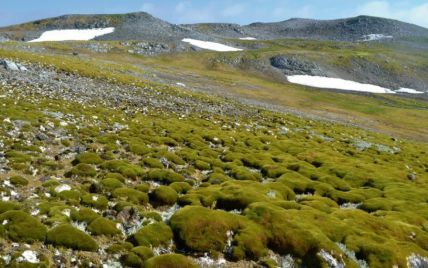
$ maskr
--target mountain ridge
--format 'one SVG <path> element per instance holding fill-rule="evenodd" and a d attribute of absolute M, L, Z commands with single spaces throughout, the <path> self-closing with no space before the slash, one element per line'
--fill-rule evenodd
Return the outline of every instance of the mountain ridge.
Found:
<path fill-rule="evenodd" d="M 355 17 L 330 20 L 321 20 L 302 18 L 293 18 L 277 22 L 256 22 L 245 25 L 233 23 L 207 23 L 185 24 L 174 24 L 156 17 L 146 12 L 134 12 L 122 14 L 97 14 L 89 15 L 69 14 L 0 28 L 0 33 L 13 40 L 27 41 L 38 36 L 44 31 L 56 29 L 76 29 L 93 28 L 116 27 L 116 32 L 96 39 L 101 40 L 144 40 L 149 39 L 158 40 L 177 40 L 181 38 L 196 38 L 207 40 L 218 38 L 241 38 L 250 36 L 259 39 L 266 40 L 288 38 L 296 38 L 320 40 L 349 41 L 361 41 L 365 35 L 377 34 L 399 38 L 406 37 L 428 37 L 428 29 L 420 26 L 391 19 L 363 15 Z"/>

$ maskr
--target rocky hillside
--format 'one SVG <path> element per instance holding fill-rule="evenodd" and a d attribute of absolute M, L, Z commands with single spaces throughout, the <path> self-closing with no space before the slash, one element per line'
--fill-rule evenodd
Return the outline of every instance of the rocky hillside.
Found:
<path fill-rule="evenodd" d="M 100 28 L 115 27 L 116 29 L 114 33 L 103 36 L 98 39 L 103 40 L 148 40 L 167 41 L 180 39 L 188 37 L 196 37 L 201 38 L 200 34 L 180 26 L 174 25 L 154 17 L 147 13 L 143 12 L 136 13 L 109 15 L 69 15 L 46 19 L 36 21 L 4 28 L 0 28 L 0 32 L 6 37 L 10 39 L 22 40 L 26 41 L 37 38 L 45 31 L 59 29 L 81 29 Z"/>
<path fill-rule="evenodd" d="M 212 40 L 218 38 L 240 38 L 251 37 L 264 40 L 268 39 L 299 38 L 321 40 L 350 41 L 363 41 L 410 37 L 428 37 L 428 29 L 414 25 L 394 20 L 367 16 L 335 20 L 292 19 L 280 22 L 268 23 L 254 23 L 243 26 L 235 24 L 211 23 L 177 25 L 158 19 L 144 12 L 137 13 L 106 15 L 69 15 L 36 21 L 4 28 L 0 28 L 0 35 L 7 38 L 17 40 L 29 40 L 37 38 L 44 31 L 58 29 L 82 29 L 93 28 L 116 27 L 115 32 L 98 38 L 100 40 L 140 40 L 163 41 L 176 41 L 185 38 L 193 38 L 205 40 Z"/>
<path fill-rule="evenodd" d="M 408 37 L 428 37 L 428 29 L 414 25 L 394 20 L 367 16 L 360 16 L 358 17 L 335 20 L 316 20 L 296 18 L 280 22 L 268 23 L 255 23 L 243 26 L 232 24 L 220 24 L 222 23 L 183 25 L 188 28 L 207 34 L 221 37 L 236 38 L 253 37 L 259 39 L 303 38 L 306 39 L 343 41 L 364 41 L 380 39 L 386 39 Z"/>

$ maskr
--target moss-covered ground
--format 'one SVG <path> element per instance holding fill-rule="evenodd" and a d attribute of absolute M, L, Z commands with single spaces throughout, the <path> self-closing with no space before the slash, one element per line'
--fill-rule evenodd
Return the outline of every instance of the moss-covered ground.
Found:
<path fill-rule="evenodd" d="M 322 121 L 308 120 L 289 115 L 260 110 L 260 117 L 190 114 L 182 115 L 156 109 L 128 111 L 97 105 L 50 99 L 36 95 L 23 97 L 19 89 L 7 91 L 0 88 L 0 162 L 3 169 L 1 173 L 0 227 L 2 254 L 18 258 L 16 244 L 24 250 L 26 242 L 36 253 L 40 261 L 52 265 L 57 262 L 72 263 L 76 253 L 81 266 L 91 263 L 98 266 L 108 259 L 133 267 L 171 267 L 194 267 L 202 257 L 224 258 L 230 263 L 241 262 L 278 265 L 278 256 L 292 256 L 295 263 L 311 267 L 326 267 L 326 254 L 349 267 L 356 267 L 363 262 L 372 267 L 406 267 L 409 255 L 428 256 L 428 148 L 426 144 L 393 138 L 360 129 Z M 58 259 L 57 250 L 64 259 Z"/>

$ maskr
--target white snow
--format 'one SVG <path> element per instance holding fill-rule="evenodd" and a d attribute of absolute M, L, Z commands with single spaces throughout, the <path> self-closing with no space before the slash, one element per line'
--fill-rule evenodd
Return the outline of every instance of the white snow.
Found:
<path fill-rule="evenodd" d="M 393 37 L 393 36 L 381 34 L 368 34 L 370 35 L 365 35 L 362 37 L 363 41 L 373 41 L 385 39 L 392 39 Z"/>
<path fill-rule="evenodd" d="M 37 256 L 37 252 L 31 250 L 27 250 L 23 252 L 20 257 L 18 257 L 17 261 L 20 262 L 26 262 L 35 264 L 40 262 Z"/>
<path fill-rule="evenodd" d="M 258 40 L 256 38 L 252 37 L 245 37 L 241 38 L 238 39 L 242 40 Z"/>
<path fill-rule="evenodd" d="M 353 91 L 365 92 L 378 93 L 383 93 L 394 94 L 395 92 L 389 89 L 374 85 L 368 84 L 364 84 L 348 80 L 337 78 L 333 78 L 317 76 L 301 75 L 294 75 L 292 76 L 287 76 L 288 81 L 292 83 L 308 86 L 320 88 L 338 89 L 342 90 Z"/>
<path fill-rule="evenodd" d="M 396 90 L 396 92 L 401 93 L 418 94 L 424 94 L 425 92 L 414 90 L 416 89 L 404 88 L 400 88 L 399 90 Z"/>
<path fill-rule="evenodd" d="M 64 191 L 68 191 L 72 189 L 71 188 L 69 185 L 64 184 L 64 185 L 57 186 L 55 189 L 55 192 L 59 193 Z"/>
<path fill-rule="evenodd" d="M 189 43 L 194 46 L 204 49 L 222 52 L 238 51 L 242 51 L 242 49 L 232 47 L 218 43 L 205 41 L 198 40 L 186 38 L 181 41 L 188 43 Z"/>
<path fill-rule="evenodd" d="M 37 42 L 58 41 L 85 41 L 94 39 L 96 37 L 108 34 L 113 33 L 115 29 L 113 26 L 108 28 L 83 29 L 75 29 L 53 30 L 44 32 L 39 38 L 29 41 L 30 42 Z"/>

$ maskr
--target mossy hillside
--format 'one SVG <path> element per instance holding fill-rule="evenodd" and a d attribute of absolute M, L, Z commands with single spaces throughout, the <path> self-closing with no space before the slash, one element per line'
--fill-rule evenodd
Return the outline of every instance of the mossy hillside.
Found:
<path fill-rule="evenodd" d="M 171 241 L 190 252 L 219 254 L 224 253 L 229 260 L 257 260 L 265 258 L 269 249 L 281 255 L 291 254 L 310 266 L 324 264 L 317 254 L 321 249 L 330 250 L 337 259 L 342 252 L 336 243 L 342 243 L 375 268 L 381 263 L 405 265 L 406 258 L 413 253 L 426 257 L 427 247 L 428 211 L 426 206 L 427 168 L 426 145 L 402 140 L 394 140 L 389 137 L 339 125 L 267 113 L 263 114 L 263 119 L 245 118 L 233 119 L 223 116 L 208 119 L 193 115 L 186 118 L 153 111 L 147 114 L 126 114 L 121 111 L 35 98 L 29 101 L 0 98 L 3 110 L 0 119 L 22 120 L 26 118 L 30 122 L 23 132 L 26 136 L 39 129 L 46 120 L 45 110 L 56 111 L 86 119 L 78 122 L 79 130 L 69 123 L 70 144 L 54 143 L 39 143 L 44 146 L 60 151 L 70 146 L 85 145 L 88 151 L 97 153 L 104 162 L 98 163 L 83 163 L 98 169 L 95 177 L 66 177 L 66 173 L 78 164 L 74 161 L 78 156 L 57 160 L 67 168 L 50 171 L 49 177 L 40 181 L 31 179 L 28 186 L 12 188 L 25 197 L 27 187 L 36 187 L 37 197 L 2 204 L 3 210 L 20 210 L 33 213 L 37 207 L 40 211 L 32 216 L 51 228 L 65 223 L 80 224 L 84 222 L 91 237 L 101 246 L 105 245 L 105 234 L 115 242 L 131 241 L 138 245 L 129 235 L 114 234 L 93 223 L 106 220 L 115 222 L 115 216 L 130 206 L 135 207 L 141 217 L 162 221 L 158 212 L 167 208 L 151 206 L 149 195 L 161 184 L 179 195 L 177 202 L 181 207 L 165 226 L 172 229 L 174 235 L 162 240 L 161 247 L 167 246 Z M 150 148 L 149 156 L 160 161 L 168 147 L 187 165 L 174 164 L 174 155 L 169 155 L 169 167 L 152 168 L 142 163 L 145 157 L 128 151 L 126 140 L 137 137 Z M 399 147 L 400 151 L 392 153 L 373 148 L 362 150 L 355 148 L 355 138 L 392 148 Z M 157 244 L 158 230 L 145 231 L 141 239 L 147 248 Z M 129 176 L 122 170 L 106 165 L 109 161 L 138 169 L 138 176 Z M 232 172 L 235 168 L 257 174 L 258 179 L 237 180 Z M 98 135 L 101 130 L 109 131 L 109 137 L 116 148 L 112 151 L 111 144 L 98 141 Z M 115 133 L 110 130 L 113 123 L 127 121 L 128 129 Z M 193 164 L 199 159 L 210 164 L 211 171 L 197 169 Z M 76 242 L 58 242 L 50 242 L 55 247 L 74 247 Z M 71 185 L 72 191 L 55 192 L 55 188 L 61 185 Z M 12 140 L 5 134 L 2 138 L 7 150 L 13 146 Z M 231 250 L 225 252 L 229 231 L 233 231 Z M 32 155 L 27 164 L 39 168 L 40 163 L 32 160 L 43 155 Z M 313 133 L 319 133 L 332 139 L 328 141 L 321 140 Z M 22 171 L 13 169 L 13 174 L 31 178 Z M 131 253 L 130 247 L 119 250 L 123 256 Z M 280 133 L 283 126 L 291 130 L 285 135 Z M 5 187 L 1 191 L 7 196 L 12 190 Z M 215 137 L 222 141 L 213 144 Z M 168 140 L 155 138 L 168 136 Z M 5 131 L 1 126 L 0 133 L 4 135 Z M 204 136 L 209 130 L 211 137 Z M 145 217 L 153 212 L 154 217 Z M 167 179 L 170 175 L 178 179 Z M 21 147 L 14 150 L 28 150 Z M 6 234 L 5 239 L 13 241 Z M 239 119 L 240 125 L 233 124 Z"/>

